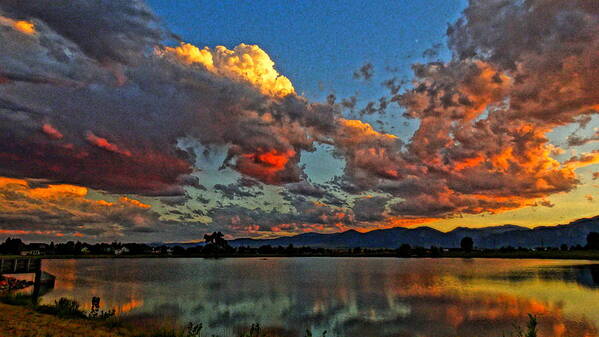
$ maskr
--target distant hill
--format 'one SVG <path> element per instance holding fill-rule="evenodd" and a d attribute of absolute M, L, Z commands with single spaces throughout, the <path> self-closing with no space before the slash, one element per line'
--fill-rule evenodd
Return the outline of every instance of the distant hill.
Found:
<path fill-rule="evenodd" d="M 230 245 L 234 247 L 244 246 L 257 247 L 265 245 L 280 246 L 287 246 L 291 244 L 297 247 L 303 246 L 333 248 L 352 248 L 356 247 L 369 248 L 396 248 L 405 243 L 415 246 L 429 247 L 434 246 L 450 248 L 459 246 L 462 238 L 468 236 L 473 238 L 476 247 L 483 248 L 498 248 L 507 246 L 531 248 L 544 246 L 549 247 L 558 247 L 563 244 L 571 245 L 586 245 L 586 237 L 589 232 L 599 232 L 599 215 L 592 218 L 583 218 L 564 225 L 536 227 L 532 229 L 513 225 L 508 225 L 479 228 L 472 228 L 458 227 L 447 233 L 428 227 L 407 228 L 399 227 L 378 230 L 362 233 L 352 230 L 331 234 L 307 233 L 294 236 L 269 239 L 258 239 L 242 238 L 229 241 Z M 187 247 L 199 244 L 181 244 Z"/>

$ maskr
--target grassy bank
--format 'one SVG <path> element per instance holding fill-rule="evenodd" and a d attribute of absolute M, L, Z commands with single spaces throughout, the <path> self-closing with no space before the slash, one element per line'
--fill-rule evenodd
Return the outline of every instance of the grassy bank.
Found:
<path fill-rule="evenodd" d="M 68 318 L 68 319 L 49 314 L 44 314 L 37 311 L 32 307 L 11 305 L 0 303 L 0 336 L 25 337 L 77 337 L 81 336 L 108 337 L 133 337 L 128 331 L 119 331 L 119 328 L 109 328 L 105 322 L 96 322 L 85 319 Z"/>

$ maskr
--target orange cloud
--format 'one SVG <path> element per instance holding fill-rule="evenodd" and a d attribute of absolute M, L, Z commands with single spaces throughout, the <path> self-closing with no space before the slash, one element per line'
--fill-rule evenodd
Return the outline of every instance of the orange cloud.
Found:
<path fill-rule="evenodd" d="M 15 20 L 2 16 L 0 16 L 0 25 L 12 27 L 14 29 L 24 34 L 29 35 L 33 35 L 37 33 L 35 26 L 32 22 L 27 21 L 23 20 Z"/>
<path fill-rule="evenodd" d="M 129 157 L 132 155 L 130 151 L 121 149 L 116 145 L 110 142 L 105 138 L 99 137 L 92 133 L 88 131 L 86 134 L 86 140 L 91 143 L 91 144 L 108 151 L 124 155 Z"/>
<path fill-rule="evenodd" d="M 157 216 L 149 211 L 150 206 L 139 201 L 125 197 L 113 202 L 102 200 L 95 200 L 88 198 L 88 189 L 84 187 L 65 184 L 52 184 L 33 188 L 27 180 L 2 177 L 0 178 L 0 233 L 9 234 L 38 235 L 68 235 L 79 237 L 106 233 L 114 236 L 124 229 L 141 230 L 147 230 L 157 223 Z"/>
<path fill-rule="evenodd" d="M 59 140 L 64 138 L 64 135 L 49 123 L 44 123 L 42 126 L 42 132 L 52 139 Z"/>
<path fill-rule="evenodd" d="M 237 160 L 236 165 L 236 169 L 240 172 L 246 175 L 260 179 L 262 181 L 272 184 L 278 184 L 281 180 L 278 174 L 284 171 L 290 159 L 296 155 L 295 151 L 291 150 L 284 151 L 272 150 L 267 151 L 259 150 L 258 152 L 242 154 Z"/>

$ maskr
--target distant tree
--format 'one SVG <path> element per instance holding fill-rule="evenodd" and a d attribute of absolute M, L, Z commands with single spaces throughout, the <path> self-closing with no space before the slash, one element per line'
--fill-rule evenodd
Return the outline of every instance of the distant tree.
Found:
<path fill-rule="evenodd" d="M 474 244 L 473 239 L 470 237 L 463 237 L 460 243 L 460 247 L 467 252 L 469 252 L 473 250 Z"/>
<path fill-rule="evenodd" d="M 178 245 L 174 247 L 173 248 L 173 254 L 176 255 L 185 255 L 186 251 L 185 248 L 182 247 Z"/>
<path fill-rule="evenodd" d="M 590 232 L 587 236 L 587 247 L 588 249 L 592 249 L 599 250 L 599 233 L 597 232 Z"/>
<path fill-rule="evenodd" d="M 405 243 L 399 247 L 399 256 L 404 257 L 408 257 L 411 255 L 411 251 L 412 249 L 410 245 Z"/>
<path fill-rule="evenodd" d="M 213 253 L 232 252 L 233 250 L 231 246 L 227 242 L 224 238 L 224 235 L 220 232 L 214 232 L 211 234 L 205 234 L 204 237 L 206 244 L 201 252 L 206 253 Z"/>
<path fill-rule="evenodd" d="M 567 244 L 563 244 L 560 246 L 560 250 L 564 251 L 568 251 L 569 249 Z"/>
<path fill-rule="evenodd" d="M 213 244 L 219 247 L 225 247 L 228 245 L 225 239 L 224 240 L 224 235 L 220 232 L 214 232 L 211 234 L 205 234 L 204 237 L 205 241 L 209 244 Z"/>
<path fill-rule="evenodd" d="M 6 253 L 7 254 L 19 255 L 21 251 L 25 249 L 25 245 L 22 241 L 21 239 L 15 238 L 16 239 L 7 238 L 3 245 L 2 246 L 2 252 Z"/>
<path fill-rule="evenodd" d="M 263 245 L 258 248 L 258 253 L 261 254 L 272 254 L 274 250 L 273 249 L 271 245 Z"/>

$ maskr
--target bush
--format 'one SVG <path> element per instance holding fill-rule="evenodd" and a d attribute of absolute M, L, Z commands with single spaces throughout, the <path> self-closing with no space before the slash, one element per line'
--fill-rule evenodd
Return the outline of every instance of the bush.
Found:
<path fill-rule="evenodd" d="M 60 298 L 59 300 L 55 301 L 54 305 L 45 305 L 37 307 L 39 312 L 55 315 L 62 318 L 85 318 L 87 317 L 84 312 L 80 308 L 80 304 L 76 301 L 65 298 Z"/>

